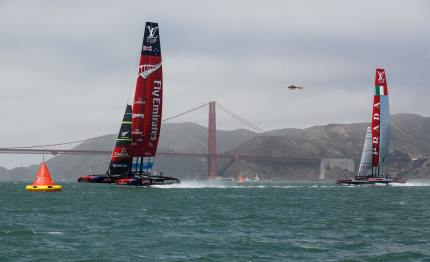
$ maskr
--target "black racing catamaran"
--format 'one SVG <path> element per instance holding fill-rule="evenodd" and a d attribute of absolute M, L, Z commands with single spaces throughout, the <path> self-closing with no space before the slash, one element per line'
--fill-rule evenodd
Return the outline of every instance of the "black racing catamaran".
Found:
<path fill-rule="evenodd" d="M 78 182 L 107 183 L 114 183 L 122 185 L 141 185 L 145 186 L 171 184 L 181 182 L 177 178 L 152 174 L 152 169 L 160 135 L 162 111 L 162 93 L 163 89 L 161 51 L 160 45 L 159 28 L 157 23 L 146 22 L 144 36 L 136 82 L 135 94 L 133 102 L 133 106 L 127 105 L 122 123 L 106 174 L 100 175 L 92 175 L 79 177 Z"/>
<path fill-rule="evenodd" d="M 388 155 L 390 128 L 390 114 L 389 105 L 388 88 L 386 79 L 385 70 L 380 68 L 376 69 L 375 82 L 375 92 L 373 100 L 372 120 L 371 127 L 367 128 L 360 165 L 358 173 L 354 179 L 341 179 L 337 180 L 337 184 L 361 185 L 362 184 L 388 184 L 394 182 L 403 182 L 405 181 L 395 180 L 389 175 L 385 173 L 384 166 Z"/>

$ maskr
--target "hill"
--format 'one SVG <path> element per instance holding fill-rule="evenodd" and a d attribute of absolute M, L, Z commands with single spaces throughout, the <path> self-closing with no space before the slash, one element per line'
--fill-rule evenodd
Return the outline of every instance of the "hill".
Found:
<path fill-rule="evenodd" d="M 356 123 L 354 124 L 332 124 L 321 126 L 315 126 L 304 129 L 285 129 L 270 131 L 267 135 L 253 138 L 231 151 L 231 153 L 237 153 L 253 155 L 280 156 L 286 156 L 302 158 L 323 158 L 328 159 L 328 169 L 330 169 L 330 162 L 337 163 L 332 170 L 327 170 L 325 179 L 334 179 L 346 176 L 353 176 L 359 163 L 366 130 L 370 123 Z M 430 118 L 411 114 L 398 114 L 392 116 L 391 127 L 391 143 L 387 168 L 387 172 L 396 173 L 407 173 L 406 175 L 416 178 L 429 178 L 429 170 L 425 167 L 428 163 L 423 160 L 413 162 L 412 159 L 420 158 L 424 156 L 430 156 Z M 226 175 L 230 176 L 238 173 L 247 174 L 251 177 L 257 174 L 266 179 L 300 180 L 307 179 L 319 179 L 322 171 L 320 163 L 297 164 L 291 163 L 267 163 L 252 161 L 234 163 Z M 346 160 L 343 165 L 339 164 L 341 159 Z M 354 166 L 350 167 L 351 162 Z"/>
<path fill-rule="evenodd" d="M 164 124 L 162 128 L 159 148 L 159 152 L 176 152 L 199 153 L 207 153 L 207 128 L 198 125 L 193 123 L 175 123 L 173 124 Z M 103 156 L 97 155 L 58 155 L 47 161 L 48 166 L 57 181 L 76 180 L 79 176 L 86 175 L 93 172 L 101 174 L 105 173 L 110 160 L 110 155 Z M 205 159 L 194 159 L 172 158 L 161 157 L 156 159 L 155 166 L 155 170 L 161 170 L 167 174 L 184 178 L 205 177 L 207 172 Z M 217 151 L 222 152 L 230 150 L 257 135 L 249 130 L 240 129 L 232 131 L 217 131 Z M 29 180 L 33 179 L 37 171 L 37 166 L 13 168 L 10 170 L 0 167 L 0 180 L 14 181 Z M 110 151 L 114 146 L 116 135 L 112 134 L 89 139 L 73 148 L 79 150 L 103 150 Z"/>
<path fill-rule="evenodd" d="M 217 131 L 217 152 L 224 152 L 236 154 L 291 157 L 298 158 L 313 158 L 319 161 L 291 161 L 287 162 L 271 161 L 218 161 L 218 175 L 230 177 L 235 177 L 241 174 L 251 178 L 258 174 L 262 179 L 285 180 L 307 180 L 326 179 L 331 180 L 341 177 L 354 175 L 358 165 L 364 140 L 366 129 L 369 123 L 355 123 L 353 124 L 332 124 L 299 129 L 289 128 L 270 131 L 263 136 L 259 136 L 247 130 Z M 387 166 L 387 171 L 406 175 L 412 178 L 430 178 L 430 162 L 423 157 L 430 156 L 430 118 L 411 114 L 398 114 L 392 116 L 391 126 L 391 144 Z M 159 148 L 159 152 L 207 153 L 207 128 L 193 123 L 176 123 L 163 125 Z M 108 164 L 109 156 L 59 155 L 46 162 L 57 180 L 74 180 L 78 177 L 91 172 L 104 173 Z M 205 159 L 168 158 L 159 157 L 156 162 L 155 168 L 168 174 L 182 178 L 205 178 L 207 174 L 207 165 Z M 25 168 L 17 168 L 9 170 L 0 167 L 0 180 L 31 180 L 36 172 L 37 167 L 33 166 Z M 116 135 L 106 135 L 90 139 L 79 145 L 75 149 L 112 150 Z"/>

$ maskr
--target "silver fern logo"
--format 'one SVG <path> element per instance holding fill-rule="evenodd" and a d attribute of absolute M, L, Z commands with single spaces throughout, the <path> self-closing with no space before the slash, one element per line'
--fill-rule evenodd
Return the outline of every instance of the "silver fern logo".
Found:
<path fill-rule="evenodd" d="M 144 79 L 146 79 L 152 74 L 155 72 L 161 67 L 162 63 L 160 62 L 159 64 L 153 65 L 141 65 L 139 66 L 139 70 L 138 77 L 140 76 Z"/>

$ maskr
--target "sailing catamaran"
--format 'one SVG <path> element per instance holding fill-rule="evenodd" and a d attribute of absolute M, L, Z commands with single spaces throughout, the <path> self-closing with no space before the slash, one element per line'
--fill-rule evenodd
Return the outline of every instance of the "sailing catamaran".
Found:
<path fill-rule="evenodd" d="M 368 127 L 366 133 L 361 160 L 358 173 L 354 179 L 341 179 L 337 180 L 337 184 L 348 184 L 352 185 L 369 184 L 378 184 L 376 183 L 388 184 L 394 182 L 393 178 L 384 172 L 384 167 L 388 154 L 389 144 L 390 122 L 389 100 L 388 93 L 388 88 L 386 79 L 385 70 L 380 68 L 376 69 L 375 82 L 375 92 L 373 102 L 373 106 L 371 127 Z"/>
<path fill-rule="evenodd" d="M 78 182 L 109 183 L 114 183 L 124 185 L 141 185 L 145 186 L 171 184 L 181 182 L 177 178 L 159 175 L 153 175 L 152 170 L 160 134 L 162 110 L 162 89 L 163 91 L 161 53 L 159 33 L 159 28 L 157 23 L 147 22 L 145 26 L 145 30 L 138 71 L 133 105 L 127 105 L 122 123 L 106 174 L 83 176 L 78 179 Z"/>

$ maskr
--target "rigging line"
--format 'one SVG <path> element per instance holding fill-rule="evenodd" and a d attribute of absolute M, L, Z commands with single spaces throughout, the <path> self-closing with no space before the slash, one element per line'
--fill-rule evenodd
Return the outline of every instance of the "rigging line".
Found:
<path fill-rule="evenodd" d="M 162 122 L 165 122 L 178 117 L 189 113 L 195 111 L 204 107 L 208 105 L 210 103 L 206 103 L 204 104 L 199 106 L 191 109 L 182 113 L 172 116 L 162 120 Z"/>
<path fill-rule="evenodd" d="M 14 149 L 27 148 L 31 148 L 42 147 L 53 146 L 64 145 L 80 143 L 86 141 L 90 139 L 83 139 L 85 140 L 80 140 L 68 142 L 52 144 L 39 145 L 29 146 L 10 147 L 7 148 L 11 148 Z"/>
<path fill-rule="evenodd" d="M 218 103 L 217 104 L 221 110 L 238 120 L 249 127 L 250 127 L 254 129 L 260 133 L 262 134 L 266 132 L 265 131 L 257 126 L 251 122 L 238 115 L 234 113 L 230 110 Z"/>

